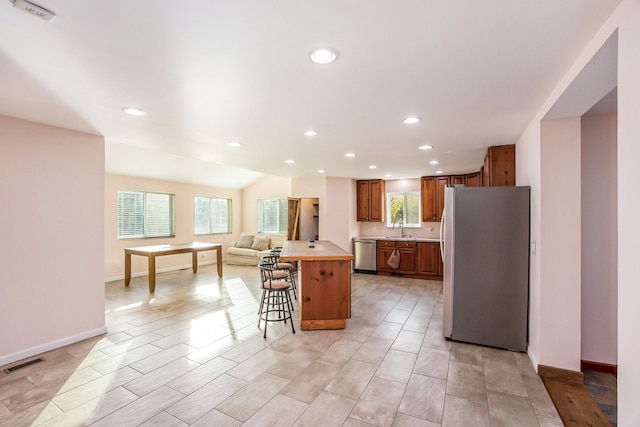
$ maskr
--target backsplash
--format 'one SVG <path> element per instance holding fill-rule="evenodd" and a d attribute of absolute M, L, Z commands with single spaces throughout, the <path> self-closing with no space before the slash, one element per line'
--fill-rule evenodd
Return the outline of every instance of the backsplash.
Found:
<path fill-rule="evenodd" d="M 385 223 L 359 222 L 359 231 L 358 236 L 363 237 L 400 237 L 401 231 L 399 227 L 394 228 L 387 227 Z M 439 238 L 440 230 L 440 222 L 422 222 L 420 228 L 405 228 L 404 231 L 407 237 L 434 238 Z"/>

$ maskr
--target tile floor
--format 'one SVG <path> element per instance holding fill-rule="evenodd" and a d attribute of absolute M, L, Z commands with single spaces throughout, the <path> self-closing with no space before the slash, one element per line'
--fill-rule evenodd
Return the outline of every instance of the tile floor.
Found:
<path fill-rule="evenodd" d="M 9 373 L 0 372 L 0 426 L 292 426 L 563 426 L 542 382 L 525 354 L 448 341 L 442 338 L 441 282 L 357 274 L 352 276 L 352 317 L 343 331 L 300 331 L 296 310 L 296 333 L 281 323 L 270 324 L 266 341 L 256 324 L 259 296 L 257 268 L 224 265 L 224 278 L 218 279 L 213 265 L 201 267 L 197 275 L 188 270 L 158 274 L 156 293 L 149 295 L 145 277 L 134 278 L 129 288 L 120 281 L 105 284 L 108 334 L 41 355 L 46 361 Z"/>
<path fill-rule="evenodd" d="M 612 426 L 617 426 L 617 375 L 595 371 L 583 369 L 584 379 L 584 386 L 598 404 L 609 420 Z"/>

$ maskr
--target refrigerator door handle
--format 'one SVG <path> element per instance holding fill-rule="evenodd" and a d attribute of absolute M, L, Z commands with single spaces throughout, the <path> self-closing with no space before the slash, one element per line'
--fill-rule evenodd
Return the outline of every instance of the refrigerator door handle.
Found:
<path fill-rule="evenodd" d="M 442 259 L 444 260 L 445 256 L 444 251 L 444 243 L 445 245 L 444 236 L 444 231 L 445 215 L 445 211 L 443 208 L 443 212 L 441 217 L 440 230 L 440 250 Z"/>

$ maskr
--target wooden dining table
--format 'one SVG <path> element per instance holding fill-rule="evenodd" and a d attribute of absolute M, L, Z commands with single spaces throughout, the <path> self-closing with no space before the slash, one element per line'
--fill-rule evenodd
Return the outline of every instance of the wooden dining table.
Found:
<path fill-rule="evenodd" d="M 195 242 L 190 243 L 174 244 L 157 245 L 125 248 L 125 286 L 129 286 L 131 279 L 131 256 L 134 255 L 144 256 L 148 258 L 148 284 L 150 293 L 154 293 L 156 282 L 156 267 L 155 258 L 158 256 L 172 255 L 177 254 L 192 253 L 192 268 L 194 273 L 197 273 L 198 264 L 197 257 L 198 252 L 212 250 L 217 250 L 217 268 L 218 276 L 222 278 L 222 244 Z"/>

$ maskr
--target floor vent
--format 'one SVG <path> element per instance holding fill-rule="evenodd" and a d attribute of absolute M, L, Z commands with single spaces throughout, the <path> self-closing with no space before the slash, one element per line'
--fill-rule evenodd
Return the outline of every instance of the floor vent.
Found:
<path fill-rule="evenodd" d="M 46 360 L 44 358 L 40 357 L 35 359 L 34 359 L 9 368 L 4 370 L 4 372 L 8 374 L 18 370 L 32 365 L 38 363 L 43 362 Z"/>

